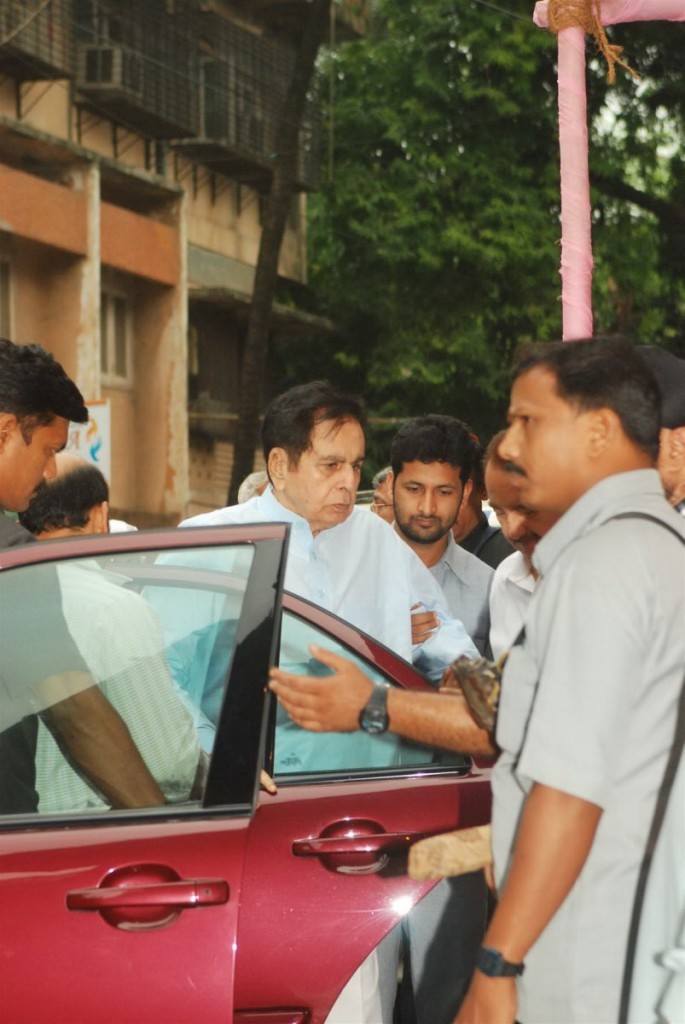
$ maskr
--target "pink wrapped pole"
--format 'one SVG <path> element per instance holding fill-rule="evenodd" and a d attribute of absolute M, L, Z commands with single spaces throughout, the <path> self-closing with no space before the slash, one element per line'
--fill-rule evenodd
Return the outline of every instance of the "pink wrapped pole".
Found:
<path fill-rule="evenodd" d="M 593 332 L 592 298 L 591 294 L 593 262 L 592 250 L 585 73 L 585 34 L 582 28 L 570 27 L 561 30 L 558 37 L 558 94 L 562 230 L 561 257 L 563 341 L 591 337 Z"/>
<path fill-rule="evenodd" d="M 599 12 L 601 25 L 648 20 L 685 21 L 685 0 L 586 0 L 585 4 L 577 0 L 555 1 L 556 15 L 568 16 L 577 23 L 558 30 L 558 86 L 562 232 L 561 251 L 562 303 L 563 340 L 568 341 L 593 335 L 593 322 L 591 298 L 593 260 L 592 255 L 585 69 L 585 33 L 587 24 Z M 534 21 L 539 27 L 549 27 L 550 16 L 548 0 L 536 3 Z M 609 60 L 610 81 L 613 81 L 613 62 L 623 63 L 618 49 L 609 45 L 601 47 Z M 585 7 L 578 18 L 575 13 Z M 602 31 L 604 45 L 607 40 Z"/>

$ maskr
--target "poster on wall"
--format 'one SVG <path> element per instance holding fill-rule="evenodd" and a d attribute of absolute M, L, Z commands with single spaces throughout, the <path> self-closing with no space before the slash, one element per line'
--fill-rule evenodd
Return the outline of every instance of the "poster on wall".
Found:
<path fill-rule="evenodd" d="M 66 450 L 79 455 L 99 468 L 109 483 L 111 479 L 111 411 L 109 399 L 86 402 L 89 413 L 89 421 L 84 424 L 71 423 L 67 442 Z"/>

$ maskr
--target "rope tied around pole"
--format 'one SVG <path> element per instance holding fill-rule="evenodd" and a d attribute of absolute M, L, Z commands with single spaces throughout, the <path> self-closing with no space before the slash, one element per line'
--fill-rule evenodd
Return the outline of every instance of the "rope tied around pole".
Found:
<path fill-rule="evenodd" d="M 601 17 L 601 0 L 548 0 L 548 26 L 551 32 L 558 34 L 561 30 L 572 27 L 582 28 L 585 33 L 593 36 L 597 46 L 607 62 L 607 79 L 610 85 L 615 83 L 615 64 L 623 67 L 634 79 L 639 79 L 639 75 L 622 57 L 623 47 L 609 42 Z"/>

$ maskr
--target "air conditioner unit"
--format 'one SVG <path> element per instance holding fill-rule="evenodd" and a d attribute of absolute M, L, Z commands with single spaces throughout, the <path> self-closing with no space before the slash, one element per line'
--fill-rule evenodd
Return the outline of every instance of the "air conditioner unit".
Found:
<path fill-rule="evenodd" d="M 143 85 L 143 73 L 141 56 L 130 49 L 112 46 L 82 46 L 79 51 L 79 67 L 78 84 L 84 91 L 113 92 L 124 92 L 129 95 L 142 93 Z"/>

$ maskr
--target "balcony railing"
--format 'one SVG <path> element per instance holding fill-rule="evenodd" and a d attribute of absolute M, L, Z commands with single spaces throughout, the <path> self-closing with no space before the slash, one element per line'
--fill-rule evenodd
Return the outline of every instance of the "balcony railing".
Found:
<path fill-rule="evenodd" d="M 271 180 L 279 128 L 296 55 L 295 46 L 262 34 L 258 23 L 253 31 L 226 18 L 224 9 L 204 0 L 51 0 L 46 6 L 39 0 L 0 0 L 0 39 L 8 40 L 0 49 L 0 71 L 22 79 L 68 76 L 75 78 L 75 103 L 151 138 L 168 139 L 193 158 L 230 177 L 263 190 Z M 317 188 L 320 164 L 318 104 L 309 101 L 298 133 L 296 186 L 304 191 Z"/>
<path fill-rule="evenodd" d="M 271 177 L 279 127 L 295 57 L 293 50 L 272 39 L 263 37 L 208 12 L 200 31 L 199 44 L 204 55 L 200 58 L 199 79 L 200 129 L 198 137 L 183 143 L 184 151 L 231 177 L 261 188 L 267 185 Z M 318 119 L 315 104 L 309 103 L 299 132 L 297 185 L 303 189 L 314 189 L 318 183 L 319 156 Z"/>
<path fill-rule="evenodd" d="M 81 99 L 95 110 L 112 116 L 130 128 L 156 138 L 178 138 L 195 134 L 199 128 L 196 83 L 196 64 L 192 36 L 193 19 L 191 4 L 177 4 L 173 8 L 162 0 L 72 0 L 76 43 L 76 85 Z"/>
<path fill-rule="evenodd" d="M 39 0 L 0 0 L 0 42 L 4 41 L 0 47 L 0 73 L 9 75 L 21 81 L 69 77 L 73 69 L 73 40 L 70 15 L 70 0 L 54 0 L 45 7 Z"/>

